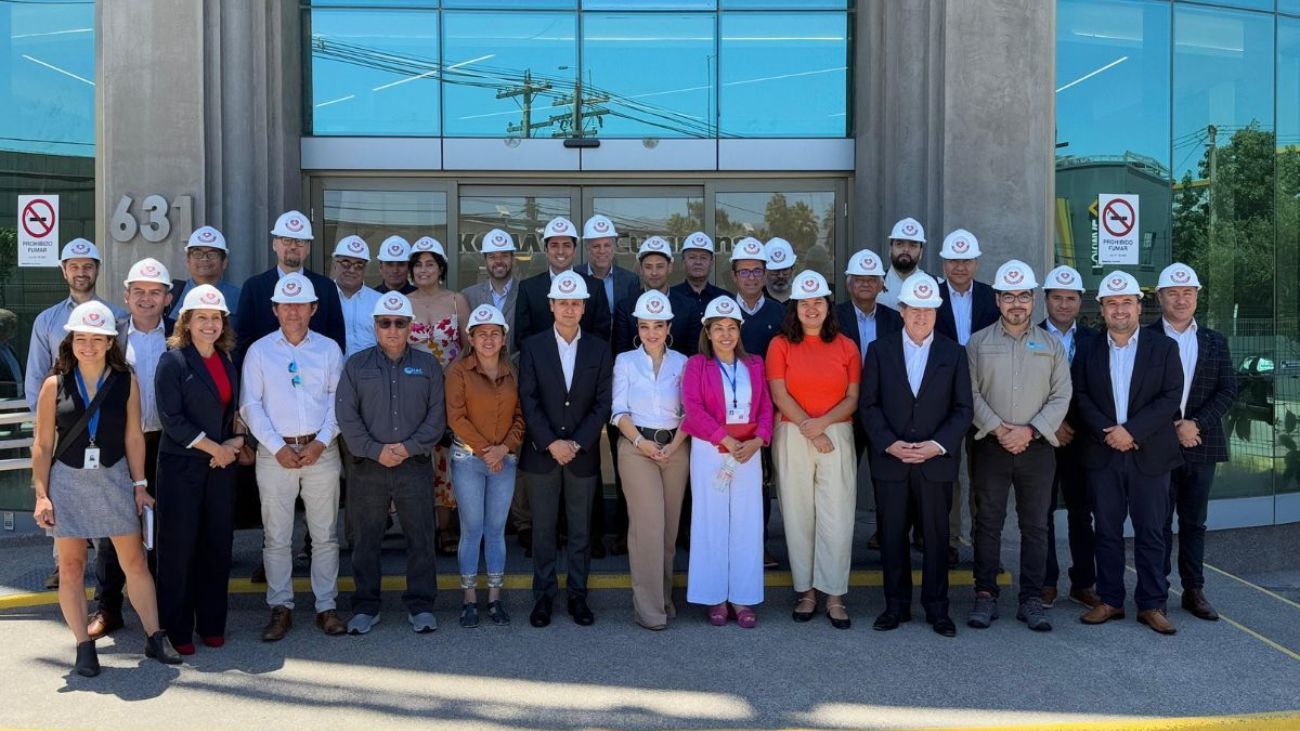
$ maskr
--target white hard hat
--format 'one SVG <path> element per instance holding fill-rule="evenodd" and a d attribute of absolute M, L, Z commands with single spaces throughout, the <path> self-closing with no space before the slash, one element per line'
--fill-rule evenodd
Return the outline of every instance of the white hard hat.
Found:
<path fill-rule="evenodd" d="M 849 276 L 885 276 L 883 261 L 877 253 L 869 249 L 863 249 L 853 254 L 848 263 L 845 274 Z"/>
<path fill-rule="evenodd" d="M 740 308 L 735 300 L 729 296 L 722 295 L 709 302 L 701 319 L 701 323 L 707 323 L 710 319 L 721 318 L 732 319 L 742 324 L 744 320 Z"/>
<path fill-rule="evenodd" d="M 205 247 L 228 251 L 225 239 L 221 232 L 212 226 L 202 226 L 191 233 L 186 245 L 186 249 L 201 247 Z"/>
<path fill-rule="evenodd" d="M 508 232 L 498 228 L 490 229 L 484 236 L 481 247 L 481 253 L 485 254 L 504 252 L 516 252 L 516 247 L 513 238 Z"/>
<path fill-rule="evenodd" d="M 977 238 L 969 231 L 960 228 L 953 231 L 946 236 L 941 247 L 940 258 L 954 260 L 967 260 L 979 258 L 981 253 Z"/>
<path fill-rule="evenodd" d="M 1045 279 L 1044 290 L 1061 289 L 1081 292 L 1085 291 L 1080 273 L 1075 269 L 1067 265 L 1060 265 L 1048 272 Z"/>
<path fill-rule="evenodd" d="M 649 254 L 658 254 L 667 257 L 670 262 L 673 260 L 673 253 L 671 243 L 661 236 L 650 236 L 643 241 L 639 247 L 637 254 L 637 260 L 639 261 Z"/>
<path fill-rule="evenodd" d="M 508 333 L 509 328 L 502 311 L 490 304 L 482 304 L 475 308 L 470 314 L 466 328 L 467 332 L 472 333 L 473 328 L 480 325 L 498 325 L 503 329 L 503 333 Z"/>
<path fill-rule="evenodd" d="M 763 262 L 766 266 L 767 260 L 767 256 L 763 245 L 758 239 L 746 236 L 734 242 L 730 259 L 733 263 L 740 260 L 755 260 Z"/>
<path fill-rule="evenodd" d="M 569 270 L 554 276 L 548 295 L 548 299 L 561 300 L 589 299 L 589 295 L 585 279 L 575 272 Z"/>
<path fill-rule="evenodd" d="M 349 235 L 339 240 L 333 253 L 333 257 L 346 257 L 360 259 L 369 262 L 371 257 L 370 256 L 368 244 L 360 237 L 355 235 Z"/>
<path fill-rule="evenodd" d="M 76 258 L 87 258 L 92 259 L 98 262 L 102 261 L 98 250 L 95 244 L 84 238 L 74 238 L 63 247 L 60 257 L 60 263 Z"/>
<path fill-rule="evenodd" d="M 91 300 L 79 305 L 73 310 L 64 326 L 65 332 L 77 332 L 110 336 L 117 336 L 115 319 L 111 310 L 106 304 L 97 300 Z"/>
<path fill-rule="evenodd" d="M 597 214 L 589 218 L 584 225 L 583 234 L 583 239 L 618 238 L 618 234 L 612 220 L 605 216 Z"/>
<path fill-rule="evenodd" d="M 168 270 L 162 263 L 153 258 L 145 258 L 132 265 L 124 282 L 124 286 L 128 288 L 132 282 L 146 282 L 162 284 L 170 288 L 171 282 Z"/>
<path fill-rule="evenodd" d="M 1099 303 L 1105 297 L 1111 296 L 1134 295 L 1141 299 L 1143 295 L 1137 279 L 1130 274 L 1121 270 L 1116 270 L 1104 276 L 1101 281 L 1096 298 Z"/>
<path fill-rule="evenodd" d="M 796 258 L 793 248 L 789 242 L 782 238 L 777 237 L 771 239 L 765 244 L 766 268 L 770 270 L 783 270 L 795 266 Z"/>
<path fill-rule="evenodd" d="M 1157 289 L 1162 289 L 1168 287 L 1193 287 L 1200 289 L 1201 285 L 1195 271 L 1189 266 L 1180 262 L 1175 262 L 1163 269 L 1158 279 Z"/>
<path fill-rule="evenodd" d="M 372 310 L 372 317 L 389 316 L 414 319 L 413 309 L 409 299 L 405 295 L 395 291 L 384 292 L 376 302 Z"/>
<path fill-rule="evenodd" d="M 377 258 L 382 262 L 407 262 L 410 257 L 410 244 L 404 237 L 397 235 L 393 235 L 386 238 L 380 245 Z"/>
<path fill-rule="evenodd" d="M 916 219 L 909 217 L 905 217 L 894 224 L 889 237 L 890 241 L 895 240 L 911 241 L 923 244 L 926 242 L 925 233 L 923 227 Z"/>
<path fill-rule="evenodd" d="M 310 240 L 314 239 L 310 221 L 302 212 L 291 210 L 279 216 L 271 232 L 272 236 L 304 240 Z"/>
<path fill-rule="evenodd" d="M 638 297 L 632 316 L 637 319 L 652 320 L 670 320 L 674 317 L 669 298 L 658 290 L 648 290 Z"/>
<path fill-rule="evenodd" d="M 420 253 L 433 253 L 445 259 L 446 255 L 442 244 L 437 239 L 428 236 L 424 236 L 417 239 L 411 244 L 410 253 L 412 257 Z"/>
<path fill-rule="evenodd" d="M 318 300 L 312 282 L 300 272 L 293 272 L 279 279 L 271 298 L 272 303 L 313 303 Z"/>
<path fill-rule="evenodd" d="M 542 239 L 544 243 L 550 238 L 558 236 L 564 236 L 578 239 L 577 230 L 573 223 L 566 218 L 562 217 L 555 217 L 548 222 L 544 229 Z"/>
<path fill-rule="evenodd" d="M 941 306 L 942 302 L 938 284 L 934 278 L 923 272 L 915 272 L 904 281 L 899 294 L 898 301 L 911 307 L 935 309 Z"/>
<path fill-rule="evenodd" d="M 180 314 L 187 311 L 200 309 L 217 310 L 229 315 L 229 309 L 224 296 L 218 288 L 212 285 L 204 284 L 192 288 L 187 292 L 180 309 Z"/>
<path fill-rule="evenodd" d="M 791 290 L 790 299 L 799 300 L 830 296 L 831 292 L 824 276 L 814 270 L 802 270 L 795 278 Z"/>
<path fill-rule="evenodd" d="M 687 236 L 682 245 L 682 249 L 683 253 L 688 250 L 695 249 L 707 251 L 712 255 L 715 251 L 714 242 L 707 234 L 698 231 L 692 233 Z"/>
<path fill-rule="evenodd" d="M 1023 291 L 1035 289 L 1038 285 L 1032 268 L 1021 260 L 1011 259 L 999 266 L 995 274 L 992 288 L 997 291 Z"/>

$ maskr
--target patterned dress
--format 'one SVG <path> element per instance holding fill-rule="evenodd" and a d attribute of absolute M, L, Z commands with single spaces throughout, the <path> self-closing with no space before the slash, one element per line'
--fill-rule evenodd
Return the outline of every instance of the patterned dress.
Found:
<path fill-rule="evenodd" d="M 460 345 L 458 325 L 458 313 L 454 312 L 451 316 L 430 325 L 417 320 L 412 322 L 408 342 L 412 347 L 431 353 L 445 370 L 460 354 Z M 434 492 L 435 506 L 442 508 L 455 508 L 456 504 L 449 472 L 449 453 L 446 447 L 440 445 L 435 447 L 433 454 L 434 466 Z"/>

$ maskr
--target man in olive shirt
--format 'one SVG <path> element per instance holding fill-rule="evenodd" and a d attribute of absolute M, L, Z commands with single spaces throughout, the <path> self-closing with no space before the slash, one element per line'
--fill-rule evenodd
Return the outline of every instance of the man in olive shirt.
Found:
<path fill-rule="evenodd" d="M 1047 527 L 1042 519 L 1051 498 L 1055 467 L 1056 433 L 1068 411 L 1072 392 L 1068 358 L 1058 339 L 1031 324 L 1036 283 L 1033 271 L 1025 263 L 1013 259 L 1000 266 L 992 282 L 1001 316 L 998 321 L 973 334 L 967 344 L 974 408 L 974 445 L 970 454 L 973 470 L 972 492 L 976 503 L 974 537 L 976 602 L 968 617 L 968 626 L 986 629 L 997 616 L 997 576 L 1009 491 L 1014 486 L 1021 536 L 1018 618 L 1035 631 L 1049 631 L 1052 627 L 1041 602 L 1047 551 Z"/>

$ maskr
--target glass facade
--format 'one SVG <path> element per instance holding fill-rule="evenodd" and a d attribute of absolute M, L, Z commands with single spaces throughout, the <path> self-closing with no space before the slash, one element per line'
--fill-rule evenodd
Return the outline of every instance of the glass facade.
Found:
<path fill-rule="evenodd" d="M 565 138 L 849 137 L 849 105 L 852 11 L 844 1 L 702 0 L 443 0 L 381 2 L 317 0 L 304 6 L 306 87 L 305 132 L 316 135 Z"/>

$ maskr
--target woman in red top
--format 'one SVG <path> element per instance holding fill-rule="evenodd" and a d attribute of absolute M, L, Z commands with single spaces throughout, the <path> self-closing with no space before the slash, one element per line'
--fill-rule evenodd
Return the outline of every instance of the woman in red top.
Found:
<path fill-rule="evenodd" d="M 830 315 L 830 291 L 823 276 L 807 269 L 796 276 L 781 333 L 772 341 L 767 354 L 767 371 L 773 402 L 782 417 L 773 435 L 773 455 L 794 589 L 801 594 L 792 613 L 795 621 L 808 622 L 817 609 L 817 590 L 826 594 L 826 614 L 835 628 L 846 629 L 851 625 L 844 602 L 848 584 L 856 503 L 856 461 L 851 418 L 856 408 L 861 369 L 859 352 L 853 341 L 839 333 L 835 318 Z"/>

